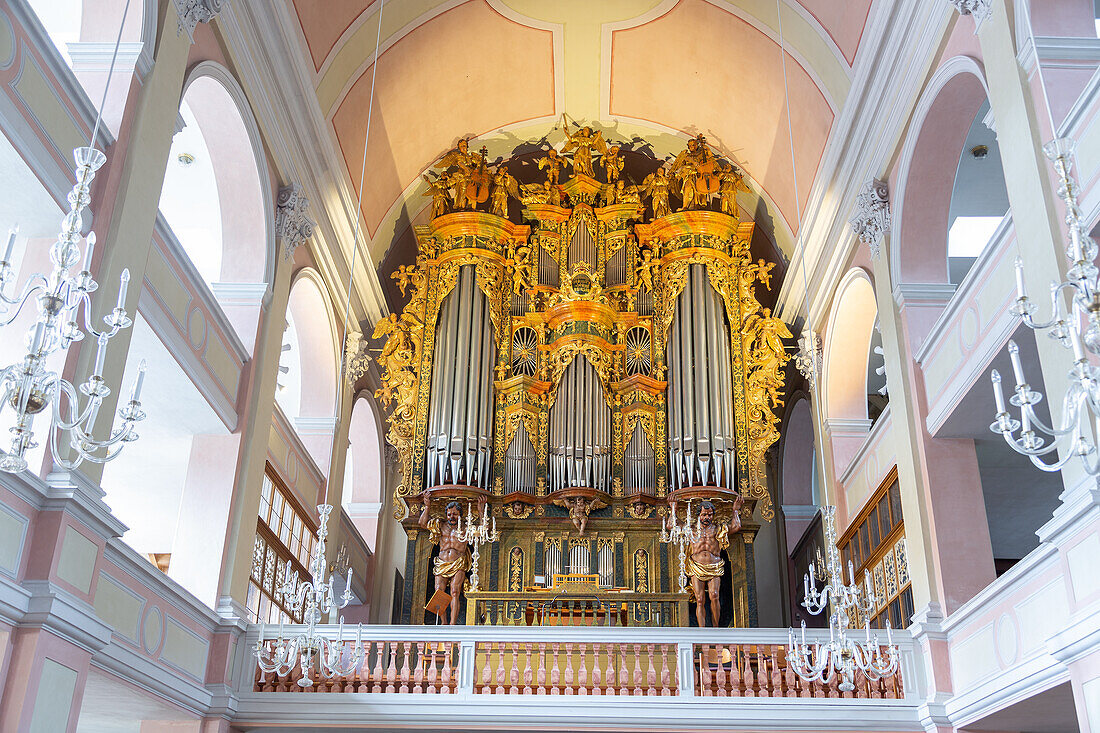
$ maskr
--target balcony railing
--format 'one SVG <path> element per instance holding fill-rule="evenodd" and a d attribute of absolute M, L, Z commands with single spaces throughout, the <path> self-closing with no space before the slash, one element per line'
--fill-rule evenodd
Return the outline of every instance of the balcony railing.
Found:
<path fill-rule="evenodd" d="M 785 629 L 710 629 L 615 627 L 416 627 L 368 626 L 363 628 L 364 659 L 351 674 L 321 681 L 306 689 L 298 685 L 299 672 L 284 676 L 262 673 L 252 659 L 249 663 L 251 690 L 257 693 L 345 693 L 477 696 L 548 695 L 657 697 L 848 698 L 869 701 L 901 701 L 914 694 L 911 682 L 915 677 L 913 644 L 903 631 L 894 635 L 902 653 L 901 673 L 887 680 L 871 681 L 857 676 L 855 691 L 840 693 L 836 681 L 829 685 L 804 682 L 787 667 Z M 250 629 L 250 649 L 258 639 L 258 629 Z M 334 638 L 336 629 L 328 625 L 321 632 Z M 808 630 L 807 637 L 828 637 Z M 294 633 L 299 627 L 287 627 L 286 634 Z"/>

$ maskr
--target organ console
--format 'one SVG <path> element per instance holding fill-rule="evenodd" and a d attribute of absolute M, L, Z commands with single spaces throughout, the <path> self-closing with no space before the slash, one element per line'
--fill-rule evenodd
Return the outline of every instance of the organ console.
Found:
<path fill-rule="evenodd" d="M 403 522 L 408 536 L 404 621 L 420 623 L 430 587 L 432 545 L 415 520 L 427 496 L 468 504 L 486 500 L 499 524 L 499 540 L 481 555 L 481 589 L 469 595 L 465 623 L 529 622 L 534 595 L 561 598 L 554 587 L 533 591 L 533 578 L 569 574 L 593 575 L 597 581 L 585 589 L 587 608 L 613 620 L 632 601 L 632 617 L 656 624 L 688 624 L 677 579 L 681 560 L 664 536 L 672 498 L 688 517 L 687 499 L 711 501 L 721 522 L 739 512 L 739 528 L 725 552 L 722 617 L 709 622 L 745 626 L 755 623 L 753 539 L 762 522 L 774 517 L 764 455 L 778 437 L 776 410 L 782 403 L 788 329 L 757 300 L 757 285 L 769 287 L 773 264 L 752 256 L 753 222 L 736 218 L 735 188 L 713 185 L 721 177 L 741 179 L 738 170 L 697 137 L 670 167 L 618 144 L 614 182 L 597 180 L 587 164 L 567 175 L 570 161 L 609 153 L 600 132 L 571 135 L 570 155 L 525 152 L 499 162 L 485 179 L 495 182 L 489 197 L 469 196 L 470 180 L 493 167 L 463 143 L 437 163 L 430 223 L 415 228 L 418 247 L 415 262 L 393 274 L 407 300 L 403 312 L 379 323 L 381 383 L 377 395 L 390 410 L 387 439 L 397 448 L 402 479 L 394 494 L 395 518 Z"/>

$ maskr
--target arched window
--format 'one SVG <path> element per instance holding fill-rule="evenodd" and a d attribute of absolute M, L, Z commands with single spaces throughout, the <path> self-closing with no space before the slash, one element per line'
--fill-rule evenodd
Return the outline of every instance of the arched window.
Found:
<path fill-rule="evenodd" d="M 371 399 L 364 395 L 356 399 L 352 411 L 349 429 L 349 446 L 346 458 L 342 496 L 344 508 L 371 550 L 377 550 L 378 524 L 383 505 L 384 476 L 382 462 L 382 438 L 380 421 Z"/>

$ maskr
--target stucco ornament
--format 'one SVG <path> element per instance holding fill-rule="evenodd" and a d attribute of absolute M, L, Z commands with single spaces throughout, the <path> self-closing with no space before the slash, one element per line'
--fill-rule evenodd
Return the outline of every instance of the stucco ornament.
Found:
<path fill-rule="evenodd" d="M 284 247 L 284 260 L 289 260 L 297 248 L 312 236 L 315 224 L 307 215 L 309 200 L 304 194 L 302 188 L 295 183 L 280 189 L 276 203 L 275 228 L 276 236 L 282 240 Z"/>
<path fill-rule="evenodd" d="M 991 0 L 948 0 L 953 7 L 962 15 L 972 15 L 978 20 L 983 20 L 991 14 L 992 10 L 992 5 Z"/>
<path fill-rule="evenodd" d="M 173 0 L 178 16 L 177 36 L 185 31 L 193 42 L 193 33 L 198 24 L 204 22 L 210 22 L 225 6 L 227 0 Z"/>
<path fill-rule="evenodd" d="M 865 183 L 856 199 L 856 211 L 850 221 L 853 231 L 869 249 L 872 257 L 877 259 L 882 239 L 890 228 L 891 222 L 888 187 L 886 183 L 877 179 L 872 179 Z"/>

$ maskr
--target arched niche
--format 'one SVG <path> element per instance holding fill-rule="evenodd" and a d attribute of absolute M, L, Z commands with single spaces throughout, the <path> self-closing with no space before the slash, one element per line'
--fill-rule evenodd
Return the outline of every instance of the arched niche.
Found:
<path fill-rule="evenodd" d="M 838 287 L 826 333 L 823 372 L 823 407 L 833 445 L 835 466 L 838 473 L 845 469 L 863 441 L 872 424 L 868 411 L 868 381 L 869 361 L 877 316 L 877 306 L 873 285 L 866 271 L 856 268 L 847 273 Z"/>
<path fill-rule="evenodd" d="M 242 89 L 227 69 L 213 62 L 203 61 L 191 69 L 185 83 L 179 111 L 182 127 L 174 137 L 158 208 L 196 270 L 218 299 L 245 344 L 254 343 L 260 301 L 270 282 L 274 264 L 273 202 L 269 174 L 259 130 Z"/>
<path fill-rule="evenodd" d="M 349 427 L 349 446 L 346 457 L 342 498 L 342 504 L 358 530 L 372 551 L 377 549 L 378 525 L 382 512 L 385 475 L 383 471 L 383 441 L 381 421 L 370 398 L 364 394 L 357 397 L 353 405 Z"/>

